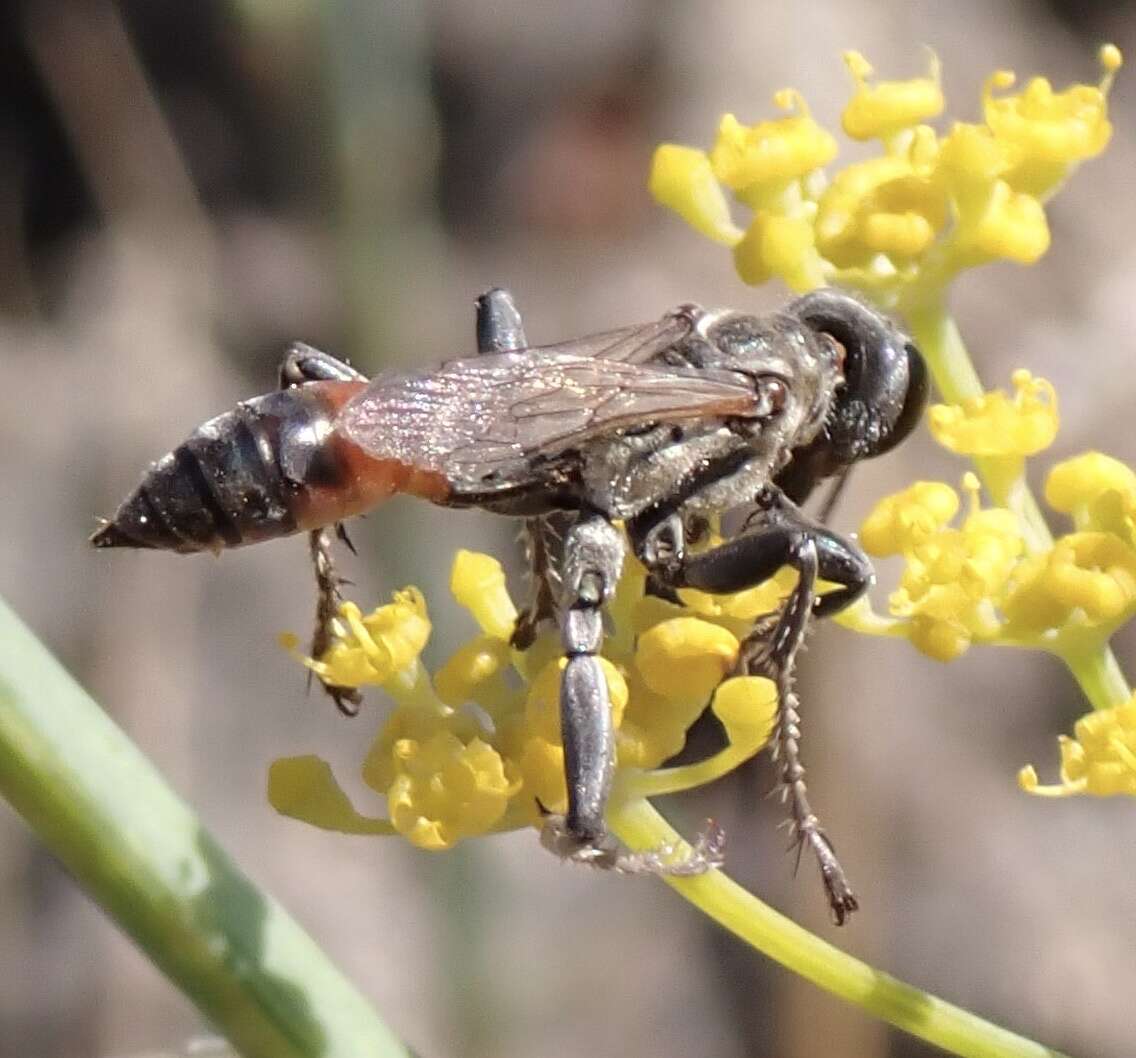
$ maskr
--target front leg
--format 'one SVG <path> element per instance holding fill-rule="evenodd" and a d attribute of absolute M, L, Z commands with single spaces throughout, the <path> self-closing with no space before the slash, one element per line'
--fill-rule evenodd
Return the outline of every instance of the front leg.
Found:
<path fill-rule="evenodd" d="M 332 551 L 335 536 L 355 551 L 341 523 L 337 523 L 334 528 L 325 527 L 309 532 L 309 551 L 317 587 L 316 617 L 310 647 L 311 656 L 318 658 L 331 644 L 330 626 L 342 600 L 340 588 L 345 583 L 336 571 Z M 338 358 L 297 341 L 289 350 L 279 368 L 279 383 L 281 389 L 316 381 L 367 381 L 366 377 Z M 357 715 L 363 698 L 358 689 L 326 683 L 321 680 L 321 685 L 343 714 L 349 716 Z"/>
<path fill-rule="evenodd" d="M 769 677 L 777 684 L 779 703 L 776 749 L 781 781 L 789 801 L 796 840 L 800 848 L 807 844 L 816 856 L 835 920 L 840 925 L 859 905 L 832 847 L 809 803 L 799 751 L 800 721 L 793 681 L 796 658 L 812 617 L 834 614 L 858 598 L 872 581 L 872 566 L 857 546 L 810 521 L 775 489 L 766 489 L 759 500 L 758 526 L 711 551 L 671 559 L 654 567 L 655 573 L 675 588 L 690 587 L 717 593 L 737 592 L 769 580 L 785 564 L 798 570 L 799 581 L 788 597 L 771 631 L 767 622 L 759 622 L 754 631 L 742 644 L 738 667 L 745 673 Z M 660 531 L 657 523 L 649 527 L 632 524 L 631 531 L 636 550 L 645 561 L 651 557 L 652 534 Z M 820 597 L 816 593 L 817 575 L 841 585 L 835 592 Z"/>
<path fill-rule="evenodd" d="M 604 814 L 611 789 L 615 762 L 615 733 L 608 690 L 599 656 L 603 639 L 602 606 L 613 596 L 624 558 L 623 535 L 601 514 L 584 514 L 569 530 L 564 541 L 562 639 L 566 660 L 561 682 L 561 725 L 567 793 L 567 814 L 545 816 L 541 837 L 543 844 L 562 858 L 624 873 L 688 875 L 701 873 L 722 862 L 722 834 L 711 827 L 685 855 L 677 856 L 671 847 L 639 853 L 622 852 L 607 830 Z"/>

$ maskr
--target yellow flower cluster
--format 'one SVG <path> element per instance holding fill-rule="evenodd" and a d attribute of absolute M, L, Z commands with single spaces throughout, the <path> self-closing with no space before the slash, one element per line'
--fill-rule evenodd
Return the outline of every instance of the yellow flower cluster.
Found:
<path fill-rule="evenodd" d="M 824 169 L 837 155 L 837 141 L 813 119 L 801 94 L 789 89 L 776 93 L 774 103 L 785 115 L 747 127 L 730 114 L 723 116 L 711 151 L 663 143 L 655 153 L 649 183 L 651 193 L 700 232 L 731 248 L 742 280 L 755 285 L 777 276 L 797 292 L 831 284 L 861 289 L 886 306 L 898 304 L 916 289 L 942 288 L 957 271 L 1000 258 L 1030 264 L 1046 252 L 1050 238 L 1043 204 L 1079 162 L 1101 153 L 1112 136 L 1106 100 L 1113 76 L 1123 60 L 1118 49 L 1106 44 L 1099 53 L 1104 74 L 1096 86 L 1077 84 L 1057 93 L 1045 78 L 1034 78 L 1018 93 L 1008 92 L 1016 80 L 1008 70 L 994 73 L 983 88 L 983 123 L 956 122 L 942 135 L 926 123 L 944 110 L 938 60 L 932 55 L 928 75 L 904 81 L 872 81 L 872 66 L 856 51 L 844 55 L 854 83 L 854 95 L 842 114 L 843 131 L 854 140 L 879 140 L 883 153 L 827 176 Z M 744 229 L 736 224 L 727 193 L 752 213 Z"/>
<path fill-rule="evenodd" d="M 322 678 L 340 686 L 380 685 L 396 702 L 362 765 L 366 784 L 387 798 L 386 820 L 358 814 L 324 762 L 314 755 L 275 761 L 269 776 L 269 800 L 280 812 L 324 828 L 354 833 L 397 833 L 423 849 L 446 849 L 464 838 L 539 823 L 538 802 L 550 811 L 563 812 L 566 800 L 559 704 L 561 658 L 558 635 L 548 631 L 523 653 L 508 643 L 517 615 L 499 563 L 485 555 L 462 551 L 455 558 L 451 581 L 452 594 L 472 615 L 481 633 L 462 646 L 431 677 L 419 659 L 431 631 L 424 603 L 415 588 L 396 594 L 392 602 L 364 618 L 353 603 L 344 603 L 333 629 L 335 640 L 320 659 L 300 659 Z M 607 680 L 617 734 L 618 770 L 615 797 L 629 798 L 679 790 L 711 781 L 756 753 L 768 740 L 777 708 L 772 683 L 757 677 L 729 677 L 754 608 L 774 608 L 786 583 L 784 577 L 760 595 L 698 596 L 692 611 L 645 594 L 646 571 L 630 558 L 610 609 L 614 627 L 601 662 Z M 729 737 L 729 746 L 695 766 L 659 767 L 683 747 L 687 730 L 710 701 Z"/>
<path fill-rule="evenodd" d="M 973 474 L 965 475 L 964 486 L 971 498 L 971 509 L 960 528 L 949 527 L 960 505 L 956 491 L 941 482 L 919 482 L 878 504 L 862 525 L 861 538 L 867 552 L 878 557 L 902 553 L 906 565 L 899 588 L 889 597 L 891 615 L 902 620 L 894 627 L 907 635 L 918 649 L 939 660 L 951 660 L 965 651 L 973 641 L 995 641 L 1003 628 L 996 609 L 1003 602 L 1011 576 L 1024 549 L 1016 517 L 1004 508 L 981 508 L 978 501 L 979 482 Z M 861 607 L 846 619 L 854 627 L 864 611 Z"/>
<path fill-rule="evenodd" d="M 1074 729 L 1074 738 L 1059 736 L 1061 784 L 1051 786 L 1040 785 L 1035 769 L 1031 766 L 1024 767 L 1019 774 L 1019 785 L 1028 792 L 1044 796 L 1064 796 L 1075 794 L 1106 796 L 1121 794 L 1136 796 L 1136 695 L 1132 700 L 1120 706 L 1091 713 L 1078 720 Z"/>
<path fill-rule="evenodd" d="M 944 661 L 957 657 L 974 642 L 1037 647 L 1065 657 L 1098 647 L 1136 612 L 1136 472 L 1101 453 L 1091 452 L 1054 465 L 1047 479 L 1046 495 L 1053 509 L 1072 516 L 1075 529 L 1044 549 L 1027 553 L 1018 518 L 1005 508 L 980 508 L 977 477 L 967 473 L 963 485 L 971 496 L 971 510 L 960 528 L 949 527 L 959 508 L 958 495 L 946 483 L 921 481 L 879 502 L 861 526 L 861 541 L 870 555 L 902 555 L 906 563 L 900 585 L 888 600 L 893 622 L 885 622 L 863 604 L 837 620 L 866 633 L 907 636 L 925 654 Z M 1006 430 L 1027 439 L 1030 431 Z"/>

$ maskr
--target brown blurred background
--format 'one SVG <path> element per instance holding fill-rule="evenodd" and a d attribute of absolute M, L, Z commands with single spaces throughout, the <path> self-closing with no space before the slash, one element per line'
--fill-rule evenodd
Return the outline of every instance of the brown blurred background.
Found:
<path fill-rule="evenodd" d="M 205 418 L 271 386 L 278 357 L 293 337 L 348 356 L 366 371 L 471 351 L 474 296 L 495 283 L 512 287 L 538 342 L 651 318 L 679 301 L 770 308 L 785 292 L 742 287 L 725 254 L 652 205 L 643 189 L 652 145 L 663 138 L 706 145 L 724 109 L 750 121 L 769 114 L 772 91 L 791 83 L 831 126 L 850 90 L 839 52 L 858 47 L 890 78 L 922 72 L 926 43 L 942 56 L 951 114 L 975 119 L 982 78 L 998 65 L 1067 81 L 1095 79 L 1098 42 L 1136 46 L 1130 4 L 865 0 L 578 3 L 224 0 L 9 0 L 0 18 L 0 590 L 150 756 L 256 881 L 278 895 L 422 1056 L 651 1055 L 908 1058 L 932 1052 L 787 975 L 709 924 L 660 885 L 563 867 L 522 833 L 431 856 L 399 842 L 332 836 L 275 816 L 263 798 L 267 762 L 283 754 L 321 752 L 348 778 L 378 724 L 380 704 L 345 722 L 274 643 L 280 629 L 308 630 L 312 589 L 301 539 L 221 557 L 90 552 L 84 538 L 154 459 Z M 805 756 L 815 797 L 862 897 L 863 910 L 843 932 L 831 928 L 811 865 L 794 882 L 765 763 L 665 809 L 688 832 L 713 813 L 731 834 L 731 872 L 774 905 L 878 966 L 1071 1054 L 1130 1056 L 1136 956 L 1136 816 L 1131 802 L 1035 801 L 1016 790 L 1015 770 L 1028 761 L 1053 774 L 1055 739 L 1086 707 L 1063 670 L 1043 657 L 985 650 L 943 667 L 898 644 L 824 628 L 804 661 Z M 1132 72 L 1123 71 L 1113 98 L 1115 141 L 1051 206 L 1054 249 L 1039 266 L 972 273 L 955 290 L 958 318 L 989 383 L 1003 385 L 1020 364 L 1057 381 L 1064 405 L 1058 455 L 1096 446 L 1136 463 L 1132 424 L 1136 262 Z M 207 1031 L 196 1011 L 145 961 L 0 805 L 0 1055 L 25 1058 L 133 1055 L 178 1048 Z M 399 500 L 352 528 L 361 557 L 342 562 L 364 602 L 416 582 L 433 602 L 435 662 L 471 630 L 445 590 L 452 550 L 461 544 L 512 553 L 509 523 Z M 850 529 L 878 496 L 917 475 L 957 479 L 963 468 L 920 438 L 857 477 L 836 521 Z M 1136 673 L 1132 637 L 1118 647 Z"/>

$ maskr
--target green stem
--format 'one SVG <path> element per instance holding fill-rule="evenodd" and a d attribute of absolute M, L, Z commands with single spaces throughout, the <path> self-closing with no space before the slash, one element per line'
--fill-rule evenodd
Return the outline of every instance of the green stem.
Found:
<path fill-rule="evenodd" d="M 1069 669 L 1094 709 L 1098 710 L 1112 708 L 1129 700 L 1131 696 L 1127 681 L 1112 651 L 1106 646 L 1095 646 L 1089 650 L 1056 652 Z"/>
<path fill-rule="evenodd" d="M 934 300 L 905 307 L 905 317 L 925 358 L 937 389 L 944 400 L 955 405 L 985 392 L 956 323 L 942 303 Z M 1018 516 L 1027 549 L 1035 553 L 1048 550 L 1053 544 L 1053 537 L 1039 505 L 1021 473 L 1006 477 L 1006 460 L 994 457 L 974 457 L 976 469 L 996 504 L 1007 507 Z M 1094 649 L 1073 654 L 1060 653 L 1094 709 L 1108 708 L 1129 700 L 1132 691 L 1106 640 Z"/>
<path fill-rule="evenodd" d="M 344 1058 L 405 1056 L 410 1053 L 363 998 L 282 908 L 244 876 L 145 758 L 0 599 L 0 792 L 87 891 L 246 1058 Z"/>
<path fill-rule="evenodd" d="M 694 877 L 665 877 L 664 881 L 700 910 L 759 951 L 822 988 L 909 1033 L 963 1058 L 1060 1058 L 1060 1053 L 1017 1035 L 875 969 L 837 949 L 773 910 L 718 870 Z M 608 820 L 614 832 L 633 850 L 656 848 L 680 841 L 677 834 L 647 801 L 628 801 L 609 810 Z"/>

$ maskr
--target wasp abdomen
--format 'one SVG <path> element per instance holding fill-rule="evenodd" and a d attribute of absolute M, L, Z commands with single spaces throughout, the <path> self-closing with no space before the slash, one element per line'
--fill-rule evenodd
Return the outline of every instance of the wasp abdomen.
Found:
<path fill-rule="evenodd" d="M 342 494 L 347 501 L 355 495 L 354 476 L 341 445 L 332 434 L 332 420 L 342 404 L 365 384 L 322 381 L 254 398 L 203 424 L 183 443 L 152 466 L 138 488 L 128 497 L 111 520 L 93 535 L 92 544 L 102 547 L 117 546 L 164 549 L 181 552 L 214 551 L 278 537 L 312 526 L 313 497 Z M 322 519 L 327 503 L 317 504 Z M 339 514 L 332 508 L 330 521 Z"/>

